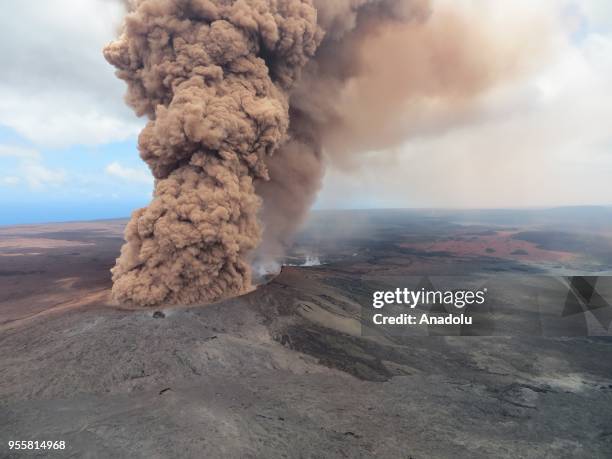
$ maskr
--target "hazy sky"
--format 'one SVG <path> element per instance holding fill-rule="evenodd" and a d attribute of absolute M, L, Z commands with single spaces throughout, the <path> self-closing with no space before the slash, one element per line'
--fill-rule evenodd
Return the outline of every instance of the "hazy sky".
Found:
<path fill-rule="evenodd" d="M 498 21 L 498 27 L 522 20 L 523 15 L 537 14 L 547 18 L 551 26 L 533 35 L 533 47 L 547 42 L 546 51 L 528 74 L 497 87 L 483 95 L 475 111 L 458 123 L 414 137 L 394 151 L 372 152 L 340 168 L 330 167 L 317 207 L 509 207 L 578 204 L 612 204 L 612 10 L 610 0 L 563 1 L 553 0 L 507 2 L 500 0 L 453 0 L 453 5 L 480 20 Z M 125 216 L 136 206 L 147 204 L 152 188 L 152 178 L 136 151 L 136 137 L 143 124 L 123 103 L 124 84 L 114 77 L 113 70 L 102 57 L 101 48 L 114 37 L 122 14 L 121 5 L 114 0 L 0 0 L 0 53 L 3 58 L 3 70 L 0 74 L 0 205 L 3 209 L 0 223 Z"/>

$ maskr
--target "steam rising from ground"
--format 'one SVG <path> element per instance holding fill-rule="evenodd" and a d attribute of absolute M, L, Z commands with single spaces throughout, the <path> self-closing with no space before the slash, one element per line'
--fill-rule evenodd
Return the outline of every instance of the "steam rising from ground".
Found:
<path fill-rule="evenodd" d="M 127 241 L 113 271 L 113 294 L 118 301 L 139 304 L 210 302 L 251 289 L 251 261 L 266 262 L 281 255 L 312 204 L 321 185 L 325 160 L 343 161 L 350 155 L 373 148 L 388 149 L 419 129 L 419 119 L 428 117 L 443 122 L 469 106 L 481 92 L 517 71 L 519 43 L 500 42 L 486 30 L 460 16 L 445 12 L 432 14 L 430 3 L 418 0 L 139 0 L 131 1 L 121 37 L 104 49 L 105 58 L 118 69 L 117 75 L 128 83 L 127 103 L 150 120 L 138 139 L 140 153 L 156 177 L 154 197 L 149 207 L 135 211 L 125 233 Z M 415 117 L 414 105 L 424 109 L 423 116 Z"/>

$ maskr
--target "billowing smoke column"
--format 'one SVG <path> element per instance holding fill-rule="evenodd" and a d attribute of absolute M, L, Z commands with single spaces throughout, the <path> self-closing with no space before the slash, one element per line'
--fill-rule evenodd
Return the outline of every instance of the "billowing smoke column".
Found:
<path fill-rule="evenodd" d="M 127 15 L 122 36 L 104 50 L 105 58 L 118 68 L 118 76 L 128 83 L 127 101 L 139 115 L 147 115 L 150 120 L 139 137 L 139 151 L 156 178 L 154 197 L 149 207 L 135 211 L 125 233 L 127 241 L 113 271 L 113 295 L 119 301 L 142 305 L 207 302 L 243 292 L 250 287 L 249 253 L 259 244 L 261 233 L 258 217 L 261 200 L 255 193 L 254 180 L 267 180 L 269 176 L 265 158 L 273 154 L 286 139 L 289 125 L 289 90 L 309 57 L 313 56 L 322 35 L 316 23 L 316 12 L 310 3 L 297 0 L 224 1 L 192 0 L 141 0 L 131 4 L 133 11 Z"/>
<path fill-rule="evenodd" d="M 347 152 L 387 146 L 401 140 L 390 120 L 402 118 L 404 104 L 419 95 L 452 105 L 480 91 L 504 69 L 483 65 L 484 60 L 461 48 L 460 42 L 476 42 L 474 28 L 449 17 L 436 26 L 442 35 L 450 33 L 451 46 L 429 29 L 429 3 L 417 0 L 297 0 L 131 0 L 121 36 L 103 50 L 106 59 L 118 69 L 117 75 L 128 83 L 127 101 L 138 114 L 150 118 L 139 138 L 139 151 L 156 178 L 153 199 L 149 207 L 135 211 L 125 231 L 126 241 L 113 272 L 113 295 L 117 301 L 146 306 L 164 303 L 206 303 L 250 290 L 252 260 L 279 256 L 315 198 L 323 173 L 323 155 L 341 157 Z M 396 71 L 388 67 L 395 51 L 405 61 Z M 443 65 L 453 68 L 452 79 L 441 74 Z M 396 72 L 406 72 L 405 82 Z M 431 47 L 438 62 L 426 50 Z"/>

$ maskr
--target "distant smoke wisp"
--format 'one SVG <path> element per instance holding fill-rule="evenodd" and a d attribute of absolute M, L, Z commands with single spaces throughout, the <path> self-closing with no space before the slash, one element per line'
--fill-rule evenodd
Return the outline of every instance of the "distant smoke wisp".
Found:
<path fill-rule="evenodd" d="M 121 36 L 105 48 L 104 55 L 128 86 L 127 102 L 139 116 L 146 115 L 149 120 L 139 138 L 139 152 L 156 179 L 153 199 L 149 206 L 134 212 L 125 232 L 126 242 L 113 270 L 113 295 L 117 301 L 146 306 L 164 303 L 207 303 L 251 289 L 251 263 L 255 257 L 262 259 L 279 257 L 311 206 L 321 185 L 325 158 L 340 158 L 352 152 L 393 145 L 405 136 L 396 121 L 406 118 L 406 107 L 415 100 L 428 101 L 432 107 L 461 105 L 509 71 L 502 58 L 491 59 L 476 50 L 482 41 L 477 29 L 449 15 L 432 21 L 429 3 L 421 0 L 130 0 Z"/>

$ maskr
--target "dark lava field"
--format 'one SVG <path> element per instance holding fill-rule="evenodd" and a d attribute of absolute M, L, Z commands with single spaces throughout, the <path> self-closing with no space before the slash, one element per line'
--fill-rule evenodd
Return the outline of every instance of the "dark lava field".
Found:
<path fill-rule="evenodd" d="M 282 272 L 246 295 L 214 304 L 136 310 L 110 302 L 110 271 L 122 243 L 123 220 L 0 227 L 0 445 L 0 457 L 23 457 L 4 448 L 9 440 L 65 440 L 67 447 L 61 457 L 233 457 L 530 458 L 612 458 L 612 312 L 604 302 L 590 312 L 554 315 L 529 297 L 549 281 L 570 291 L 573 275 L 599 279 L 599 295 L 609 300 L 612 265 L 612 212 L 603 208 L 567 208 L 536 211 L 363 211 L 315 212 L 287 254 Z M 373 326 L 368 318 L 373 292 L 401 287 L 409 280 L 422 279 L 434 284 L 449 278 L 479 285 L 500 285 L 497 307 L 477 312 L 482 320 L 475 337 L 455 327 L 399 333 Z M 570 318 L 577 328 L 564 328 Z"/>

